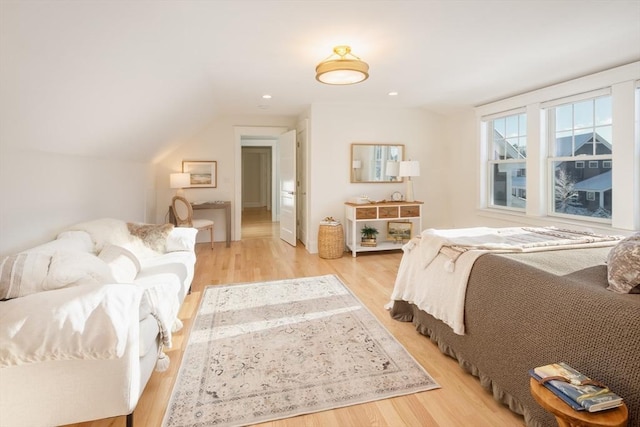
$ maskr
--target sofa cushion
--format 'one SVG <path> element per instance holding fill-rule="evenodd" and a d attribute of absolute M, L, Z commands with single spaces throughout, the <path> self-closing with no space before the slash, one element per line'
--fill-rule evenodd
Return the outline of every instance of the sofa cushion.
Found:
<path fill-rule="evenodd" d="M 166 252 L 185 251 L 193 251 L 195 246 L 195 241 L 198 230 L 190 227 L 174 227 L 166 238 Z"/>
<path fill-rule="evenodd" d="M 21 297 L 45 290 L 46 282 L 51 256 L 45 253 L 31 252 L 23 252 L 18 254 L 5 257 L 0 263 L 0 300 Z"/>
<path fill-rule="evenodd" d="M 4 258 L 0 265 L 0 299 L 8 299 L 20 297 L 43 291 L 59 289 L 64 287 L 81 285 L 114 283 L 114 279 L 107 264 L 91 253 L 74 251 L 60 251 L 52 253 L 27 251 Z"/>
<path fill-rule="evenodd" d="M 125 221 L 109 218 L 102 218 L 73 225 L 66 231 L 84 231 L 89 234 L 95 246 L 95 253 L 99 253 L 104 247 L 108 243 L 122 246 L 130 241 L 131 237 L 128 231 Z"/>
<path fill-rule="evenodd" d="M 52 256 L 46 283 L 47 289 L 56 289 L 68 286 L 89 285 L 116 283 L 109 267 L 106 263 L 95 255 L 89 253 L 77 252 L 57 252 Z"/>
<path fill-rule="evenodd" d="M 99 254 L 99 258 L 107 264 L 114 278 L 117 283 L 130 283 L 134 280 L 141 268 L 140 263 L 135 255 L 127 249 L 121 246 L 107 244 Z"/>
<path fill-rule="evenodd" d="M 607 289 L 618 293 L 640 293 L 640 232 L 621 240 L 609 253 L 607 261 L 607 273 L 609 285 Z"/>

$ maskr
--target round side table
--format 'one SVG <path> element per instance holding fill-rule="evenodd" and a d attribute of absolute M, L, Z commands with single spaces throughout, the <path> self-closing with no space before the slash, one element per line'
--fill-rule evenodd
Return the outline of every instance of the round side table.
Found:
<path fill-rule="evenodd" d="M 559 427 L 626 427 L 628 418 L 628 410 L 625 404 L 619 407 L 599 412 L 592 413 L 585 411 L 576 411 L 563 401 L 547 388 L 537 382 L 534 378 L 530 378 L 530 391 L 535 400 L 546 410 L 555 416 Z"/>

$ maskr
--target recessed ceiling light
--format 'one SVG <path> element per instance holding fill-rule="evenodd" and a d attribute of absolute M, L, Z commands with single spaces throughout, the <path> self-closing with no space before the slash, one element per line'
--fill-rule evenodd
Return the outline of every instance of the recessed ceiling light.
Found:
<path fill-rule="evenodd" d="M 271 95 L 267 94 L 266 94 L 261 97 L 264 99 L 271 99 L 272 97 Z"/>
<path fill-rule="evenodd" d="M 398 92 L 394 91 L 392 91 L 387 94 L 390 96 L 397 96 L 398 94 Z"/>

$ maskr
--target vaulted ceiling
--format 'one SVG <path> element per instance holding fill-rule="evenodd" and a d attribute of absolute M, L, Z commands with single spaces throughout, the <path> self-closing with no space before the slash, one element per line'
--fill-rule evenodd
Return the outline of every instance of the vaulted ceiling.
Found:
<path fill-rule="evenodd" d="M 535 0 L 485 1 L 426 0 L 368 1 L 176 0 L 154 1 L 64 0 L 0 1 L 0 145 L 73 154 L 148 160 L 202 128 L 218 114 L 298 115 L 312 103 L 341 103 L 424 108 L 444 114 L 627 63 L 640 60 L 640 1 Z M 324 85 L 315 81 L 314 66 L 331 54 L 334 45 L 346 44 L 370 66 L 370 79 L 358 85 L 338 87 Z"/>

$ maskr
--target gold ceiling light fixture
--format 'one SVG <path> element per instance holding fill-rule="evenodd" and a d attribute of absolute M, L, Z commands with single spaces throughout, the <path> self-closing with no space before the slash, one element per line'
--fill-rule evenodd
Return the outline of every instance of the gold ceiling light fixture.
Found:
<path fill-rule="evenodd" d="M 351 47 L 343 45 L 334 47 L 333 54 L 320 63 L 316 68 L 316 80 L 322 83 L 334 85 L 346 85 L 358 83 L 366 80 L 369 76 L 368 72 L 369 68 L 368 64 L 356 56 L 351 53 Z"/>

